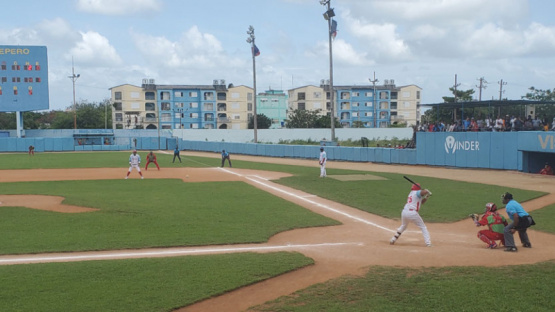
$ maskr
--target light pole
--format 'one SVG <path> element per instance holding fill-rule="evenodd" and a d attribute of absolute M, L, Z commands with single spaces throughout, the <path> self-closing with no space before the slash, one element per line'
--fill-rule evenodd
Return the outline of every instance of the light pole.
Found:
<path fill-rule="evenodd" d="M 72 76 L 68 76 L 71 80 L 72 78 L 73 88 L 73 101 L 74 125 L 74 129 L 78 128 L 77 127 L 76 118 L 76 108 L 75 89 L 75 81 L 80 77 L 80 73 L 76 75 L 74 71 L 73 58 L 72 59 Z"/>
<path fill-rule="evenodd" d="M 335 142 L 335 121 L 334 102 L 333 79 L 333 67 L 332 44 L 332 17 L 335 16 L 334 10 L 330 6 L 331 0 L 320 0 L 321 5 L 327 6 L 327 11 L 323 14 L 325 19 L 328 21 L 328 30 L 329 52 L 329 60 L 330 82 L 329 86 L 330 90 L 330 97 L 331 129 L 331 140 Z"/>
<path fill-rule="evenodd" d="M 254 135 L 254 143 L 257 143 L 257 113 L 256 90 L 256 65 L 255 58 L 259 52 L 254 51 L 258 50 L 255 44 L 254 26 L 250 25 L 248 30 L 247 33 L 249 36 L 246 41 L 250 44 L 251 44 L 252 60 L 253 66 L 253 83 L 254 95 L 253 99 L 254 111 L 253 123 Z"/>
<path fill-rule="evenodd" d="M 375 78 L 375 71 L 374 73 L 374 78 L 373 80 L 369 79 L 369 80 L 373 85 L 373 114 L 374 128 L 376 128 L 377 124 L 377 119 L 376 112 L 377 114 L 376 105 L 376 84 L 379 80 Z"/>

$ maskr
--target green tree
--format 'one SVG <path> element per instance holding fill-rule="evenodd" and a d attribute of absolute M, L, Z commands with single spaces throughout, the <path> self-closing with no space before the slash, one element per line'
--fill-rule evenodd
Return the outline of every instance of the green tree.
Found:
<path fill-rule="evenodd" d="M 9 130 L 16 129 L 16 118 L 15 113 L 12 113 L 0 112 L 0 130 Z"/>
<path fill-rule="evenodd" d="M 364 122 L 360 121 L 356 120 L 358 121 L 353 121 L 352 126 L 352 128 L 364 128 L 365 126 L 364 127 Z"/>
<path fill-rule="evenodd" d="M 331 122 L 330 115 L 320 115 L 316 118 L 313 129 L 314 128 L 331 128 Z M 340 122 L 335 117 L 335 125 L 334 123 L 335 128 L 342 128 L 342 126 Z"/>
<path fill-rule="evenodd" d="M 530 92 L 526 93 L 526 95 L 521 97 L 522 99 L 538 101 L 555 101 L 555 88 L 552 90 L 546 89 L 548 90 L 537 89 L 533 86 L 529 88 Z M 554 115 L 555 117 L 555 105 L 551 104 L 539 104 L 535 106 L 535 114 L 542 119 L 549 119 L 550 122 Z"/>
<path fill-rule="evenodd" d="M 271 127 L 272 123 L 271 119 L 270 118 L 263 114 L 257 114 L 257 129 L 268 129 Z M 249 120 L 248 127 L 248 129 L 254 129 L 254 118 L 251 117 Z"/>
<path fill-rule="evenodd" d="M 313 110 L 306 110 L 296 109 L 289 112 L 288 117 L 286 121 L 286 128 L 315 128 L 316 121 L 319 117 L 322 110 L 321 109 Z"/>

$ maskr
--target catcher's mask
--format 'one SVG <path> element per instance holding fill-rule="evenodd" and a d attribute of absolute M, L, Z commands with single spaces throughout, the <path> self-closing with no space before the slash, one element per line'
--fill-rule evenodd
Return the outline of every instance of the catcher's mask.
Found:
<path fill-rule="evenodd" d="M 487 203 L 486 206 L 486 212 L 495 212 L 497 209 L 497 207 L 495 203 Z"/>
<path fill-rule="evenodd" d="M 417 184 L 413 184 L 411 188 L 412 191 L 421 190 L 421 187 L 419 183 L 415 183 Z"/>

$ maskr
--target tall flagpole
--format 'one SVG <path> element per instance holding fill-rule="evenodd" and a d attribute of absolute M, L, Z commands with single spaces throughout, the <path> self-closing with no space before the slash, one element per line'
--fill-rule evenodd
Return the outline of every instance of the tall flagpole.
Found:
<path fill-rule="evenodd" d="M 257 101 L 256 92 L 257 94 L 256 87 L 256 64 L 255 60 L 256 56 L 255 49 L 257 49 L 255 43 L 254 27 L 251 25 L 246 33 L 250 36 L 247 40 L 247 42 L 251 44 L 251 49 L 253 68 L 253 84 L 254 94 L 253 98 L 254 104 L 253 102 L 254 108 L 253 106 L 254 112 L 253 120 L 254 136 L 254 143 L 257 143 Z"/>

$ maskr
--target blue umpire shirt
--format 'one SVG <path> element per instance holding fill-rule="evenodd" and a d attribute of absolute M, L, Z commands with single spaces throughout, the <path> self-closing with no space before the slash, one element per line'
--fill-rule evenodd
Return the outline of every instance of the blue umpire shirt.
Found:
<path fill-rule="evenodd" d="M 521 204 L 520 204 L 514 200 L 510 200 L 506 205 L 506 211 L 510 219 L 513 220 L 513 216 L 516 212 L 517 213 L 519 217 L 524 217 L 529 215 L 523 208 Z"/>

